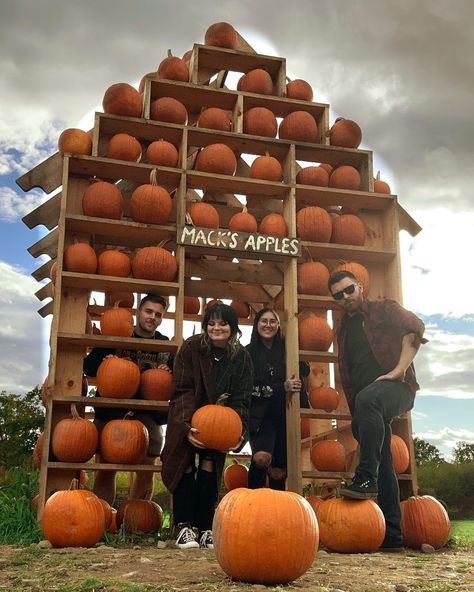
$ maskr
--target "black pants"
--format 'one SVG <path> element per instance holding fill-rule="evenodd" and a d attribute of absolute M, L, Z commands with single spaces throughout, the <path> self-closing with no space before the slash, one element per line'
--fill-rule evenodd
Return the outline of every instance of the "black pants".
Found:
<path fill-rule="evenodd" d="M 173 494 L 173 521 L 175 525 L 182 523 L 188 523 L 192 526 L 198 528 L 200 532 L 212 529 L 212 523 L 218 496 L 217 478 L 215 469 L 211 472 L 203 470 L 201 467 L 203 459 L 212 459 L 208 451 L 203 451 L 199 453 L 199 466 L 197 470 L 193 467 L 192 471 L 184 474 L 177 486 Z"/>
<path fill-rule="evenodd" d="M 378 503 L 384 515 L 386 523 L 386 538 L 398 542 L 402 541 L 401 527 L 400 496 L 398 482 L 393 466 L 391 451 L 391 423 L 394 418 L 408 411 L 413 407 L 414 395 L 406 385 L 399 381 L 392 381 L 385 380 L 373 382 L 357 394 L 355 404 L 352 422 L 352 432 L 360 447 L 360 460 L 355 472 L 355 478 L 359 480 L 370 479 L 376 481 L 378 486 Z"/>

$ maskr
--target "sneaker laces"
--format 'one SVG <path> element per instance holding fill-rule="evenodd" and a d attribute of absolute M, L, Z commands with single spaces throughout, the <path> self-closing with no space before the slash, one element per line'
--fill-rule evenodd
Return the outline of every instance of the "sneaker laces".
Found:
<path fill-rule="evenodd" d="M 187 543 L 193 541 L 197 540 L 196 539 L 195 535 L 191 528 L 187 527 L 183 527 L 178 536 L 178 540 L 182 541 L 183 543 Z"/>

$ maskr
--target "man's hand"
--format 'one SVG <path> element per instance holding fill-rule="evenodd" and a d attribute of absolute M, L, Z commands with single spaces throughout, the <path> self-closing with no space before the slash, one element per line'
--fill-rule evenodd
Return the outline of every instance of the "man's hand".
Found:
<path fill-rule="evenodd" d="M 194 437 L 194 434 L 196 434 L 200 431 L 196 428 L 190 428 L 190 430 L 187 434 L 187 438 L 190 443 L 197 448 L 201 449 L 205 449 L 206 447 L 205 445 Z"/>
<path fill-rule="evenodd" d="M 399 380 L 403 382 L 405 377 L 406 370 L 400 369 L 395 368 L 390 372 L 386 374 L 382 375 L 375 379 L 375 381 L 387 380 L 392 381 Z"/>
<path fill-rule="evenodd" d="M 157 366 L 158 369 L 162 369 L 167 370 L 171 375 L 172 371 L 166 364 L 161 364 Z"/>

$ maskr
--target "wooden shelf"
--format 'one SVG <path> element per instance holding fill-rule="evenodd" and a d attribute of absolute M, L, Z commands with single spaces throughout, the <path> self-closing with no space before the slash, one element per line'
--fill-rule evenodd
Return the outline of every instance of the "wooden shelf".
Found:
<path fill-rule="evenodd" d="M 124 399 L 99 397 L 70 397 L 62 395 L 54 395 L 50 398 L 56 403 L 73 404 L 77 406 L 86 406 L 102 408 L 121 408 L 156 411 L 165 411 L 169 409 L 169 401 L 157 401 L 138 399 Z"/>
<path fill-rule="evenodd" d="M 57 248 L 57 244 L 59 233 L 58 228 L 55 229 L 35 243 L 27 249 L 30 254 L 35 258 L 41 255 L 47 255 L 52 258 L 56 258 Z"/>
<path fill-rule="evenodd" d="M 161 340 L 145 339 L 130 337 L 131 338 L 97 335 L 89 335 L 85 334 L 81 335 L 63 332 L 58 332 L 57 339 L 59 347 L 85 347 L 110 348 L 136 350 L 142 350 L 152 352 L 176 352 L 178 348 L 178 344 L 172 341 Z"/>
<path fill-rule="evenodd" d="M 346 420 L 350 421 L 352 419 L 351 415 L 346 413 L 330 412 L 326 412 L 322 410 L 314 409 L 307 409 L 301 408 L 301 417 L 312 419 L 323 419 Z"/>
<path fill-rule="evenodd" d="M 64 469 L 62 470 L 71 469 L 75 470 L 108 471 L 115 471 L 130 472 L 134 471 L 147 472 L 161 472 L 161 465 L 125 464 L 99 463 L 69 463 L 65 462 L 49 461 L 46 465 L 48 469 Z"/>
<path fill-rule="evenodd" d="M 300 350 L 299 355 L 300 360 L 310 362 L 336 363 L 337 363 L 337 354 L 330 352 L 315 352 L 307 350 Z"/>
<path fill-rule="evenodd" d="M 391 250 L 386 250 L 371 248 L 336 244 L 332 243 L 321 243 L 306 241 L 302 241 L 301 244 L 303 252 L 306 248 L 314 259 L 346 260 L 362 262 L 366 264 L 367 262 L 382 263 L 388 262 L 397 256 L 397 252 L 395 249 Z"/>
<path fill-rule="evenodd" d="M 93 290 L 101 292 L 118 291 L 145 293 L 153 293 L 158 291 L 163 295 L 176 295 L 179 289 L 179 284 L 172 282 L 162 282 L 151 280 L 138 279 L 129 277 L 123 278 L 100 275 L 68 272 L 64 271 L 62 274 L 62 287 L 76 288 L 88 290 Z"/>
<path fill-rule="evenodd" d="M 61 193 L 58 193 L 52 197 L 22 218 L 22 220 L 27 227 L 31 229 L 41 224 L 50 230 L 57 226 L 60 212 Z"/>
<path fill-rule="evenodd" d="M 175 124 L 141 118 L 135 118 L 96 112 L 95 115 L 99 136 L 105 135 L 111 136 L 117 133 L 126 133 L 149 142 L 160 139 L 166 140 L 178 147 L 182 143 L 183 130 L 183 126 Z"/>
<path fill-rule="evenodd" d="M 355 473 L 351 472 L 322 472 L 314 470 L 310 471 L 302 471 L 302 478 L 312 479 L 327 480 L 327 479 L 340 480 L 340 481 L 345 480 L 352 479 Z M 398 480 L 403 480 L 407 481 L 413 478 L 411 474 L 398 474 L 397 477 Z"/>
<path fill-rule="evenodd" d="M 188 171 L 186 175 L 187 187 L 193 189 L 201 189 L 205 191 L 213 191 L 231 192 L 244 195 L 255 194 L 262 198 L 268 197 L 282 199 L 289 193 L 290 186 L 286 184 L 259 180 L 254 179 L 216 174 L 210 175 L 206 173 L 195 171 Z"/>
<path fill-rule="evenodd" d="M 296 201 L 298 207 L 317 206 L 326 207 L 335 205 L 349 207 L 353 209 L 362 209 L 382 211 L 387 209 L 396 200 L 396 196 L 382 194 L 371 192 L 343 190 L 326 187 L 320 187 L 296 184 Z"/>
<path fill-rule="evenodd" d="M 308 295 L 298 294 L 298 307 L 299 311 L 308 309 L 329 310 L 339 310 L 339 306 L 333 298 L 329 296 L 322 296 Z"/>

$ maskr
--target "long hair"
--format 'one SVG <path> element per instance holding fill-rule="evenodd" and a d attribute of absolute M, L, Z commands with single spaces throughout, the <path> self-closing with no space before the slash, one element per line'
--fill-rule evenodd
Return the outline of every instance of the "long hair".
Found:
<path fill-rule="evenodd" d="M 239 340 L 242 334 L 242 333 L 238 325 L 238 318 L 236 313 L 232 307 L 221 302 L 210 307 L 205 314 L 202 323 L 202 342 L 208 351 L 210 352 L 212 347 L 212 343 L 208 335 L 207 330 L 210 319 L 214 320 L 221 319 L 230 326 L 231 334 L 226 346 L 226 349 L 231 359 L 234 356 L 238 349 L 240 344 Z"/>
<path fill-rule="evenodd" d="M 266 307 L 257 312 L 254 321 L 250 340 L 250 344 L 254 347 L 258 347 L 262 345 L 262 341 L 261 337 L 258 332 L 258 324 L 261 318 L 264 314 L 268 312 L 272 313 L 278 322 L 279 326 L 277 331 L 273 339 L 272 345 L 283 345 L 283 336 L 281 330 L 280 319 L 278 313 L 273 309 L 269 307 Z"/>

